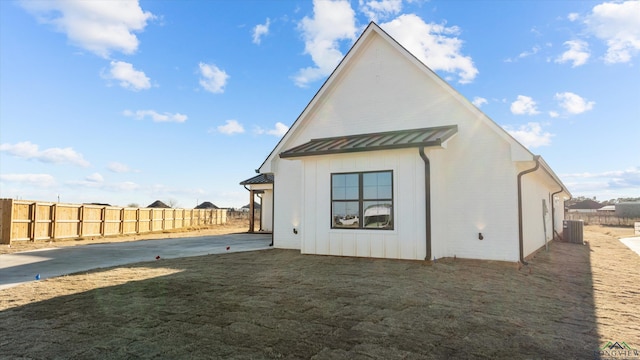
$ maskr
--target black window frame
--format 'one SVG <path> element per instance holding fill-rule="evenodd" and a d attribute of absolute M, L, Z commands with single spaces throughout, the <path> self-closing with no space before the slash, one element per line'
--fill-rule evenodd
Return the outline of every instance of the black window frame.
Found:
<path fill-rule="evenodd" d="M 395 204 L 394 197 L 394 181 L 393 170 L 374 170 L 376 171 L 344 172 L 331 173 L 330 190 L 330 225 L 331 229 L 346 230 L 395 230 L 394 208 Z M 389 173 L 391 178 L 390 191 L 390 198 L 385 198 L 365 199 L 364 194 L 364 187 L 363 182 L 364 174 L 378 174 L 380 173 Z M 389 226 L 383 227 L 367 227 L 364 223 L 364 214 L 366 210 L 364 204 L 367 202 L 390 202 Z M 358 199 L 334 199 L 334 175 L 358 175 Z M 336 226 L 336 217 L 334 214 L 334 203 L 341 203 L 352 202 L 358 202 L 358 227 L 340 226 Z"/>

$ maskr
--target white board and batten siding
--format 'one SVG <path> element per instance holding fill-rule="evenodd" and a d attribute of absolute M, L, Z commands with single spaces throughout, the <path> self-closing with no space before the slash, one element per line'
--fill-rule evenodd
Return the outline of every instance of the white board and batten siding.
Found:
<path fill-rule="evenodd" d="M 304 172 L 304 194 L 303 207 L 305 211 L 305 219 L 301 234 L 302 238 L 302 253 L 344 256 L 415 259 L 424 258 L 425 248 L 425 226 L 414 226 L 418 223 L 424 224 L 424 206 L 418 207 L 424 200 L 417 200 L 418 195 L 424 199 L 423 165 L 421 160 L 417 155 L 417 149 L 404 149 L 391 151 L 376 151 L 349 155 L 319 156 L 306 158 L 301 161 Z M 331 173 L 382 171 L 393 171 L 393 187 L 394 205 L 393 212 L 394 230 L 352 229 L 331 229 Z"/>
<path fill-rule="evenodd" d="M 277 154 L 313 139 L 409 129 L 456 125 L 459 131 L 441 147 L 427 147 L 425 151 L 430 160 L 431 175 L 432 253 L 435 258 L 448 257 L 517 261 L 519 257 L 518 230 L 517 173 L 534 166 L 533 155 L 443 81 L 412 57 L 402 55 L 404 50 L 375 31 L 356 44 L 358 51 L 351 51 L 341 66 L 326 83 L 260 169 L 264 173 L 273 173 L 275 177 L 274 239 L 276 247 L 298 249 L 303 253 L 348 256 L 378 257 L 423 260 L 426 254 L 424 165 L 417 148 L 335 154 L 282 159 Z M 331 173 L 379 171 L 393 170 L 394 230 L 331 229 Z M 558 189 L 557 185 L 543 178 L 544 174 L 524 175 L 525 193 L 525 256 L 545 244 L 541 203 L 546 198 L 550 210 L 549 194 Z M 546 218 L 548 239 L 551 235 L 550 214 Z M 561 219 L 563 211 L 557 211 L 557 220 Z"/>

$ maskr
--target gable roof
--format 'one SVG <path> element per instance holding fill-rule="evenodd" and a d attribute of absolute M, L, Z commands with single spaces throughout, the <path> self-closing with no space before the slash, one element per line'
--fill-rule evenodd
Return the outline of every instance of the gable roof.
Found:
<path fill-rule="evenodd" d="M 270 162 L 279 157 L 280 153 L 286 152 L 283 148 L 305 121 L 326 95 L 343 72 L 347 71 L 347 64 L 362 51 L 367 39 L 377 35 L 397 50 L 399 55 L 404 57 L 430 78 L 458 102 L 463 107 L 474 114 L 478 120 L 483 122 L 493 130 L 510 145 L 512 161 L 522 161 L 531 162 L 536 161 L 536 156 L 499 125 L 487 116 L 432 70 L 383 30 L 375 22 L 371 22 L 323 84 L 295 121 L 256 171 L 263 173 L 273 173 Z M 543 159 L 540 163 L 550 177 L 563 188 L 563 192 L 571 198 L 571 195 L 566 187 Z"/>
<path fill-rule="evenodd" d="M 405 148 L 422 146 L 426 147 L 431 146 L 440 146 L 444 142 L 457 133 L 457 125 L 436 127 L 417 129 L 384 132 L 346 136 L 334 137 L 319 139 L 313 139 L 306 143 L 280 153 L 280 158 L 288 158 L 304 156 L 346 153 L 368 151 Z"/>

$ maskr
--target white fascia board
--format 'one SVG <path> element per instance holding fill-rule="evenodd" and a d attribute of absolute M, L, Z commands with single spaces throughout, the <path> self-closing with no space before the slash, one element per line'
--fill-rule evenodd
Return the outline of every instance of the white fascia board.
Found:
<path fill-rule="evenodd" d="M 273 189 L 273 184 L 252 184 L 247 186 L 251 190 L 269 190 Z"/>

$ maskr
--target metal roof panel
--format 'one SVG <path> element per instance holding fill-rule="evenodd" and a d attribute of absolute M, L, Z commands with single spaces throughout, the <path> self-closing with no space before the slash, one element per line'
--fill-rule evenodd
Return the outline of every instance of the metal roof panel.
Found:
<path fill-rule="evenodd" d="M 280 158 L 290 158 L 308 156 L 333 154 L 391 149 L 405 148 L 425 146 L 438 146 L 458 132 L 457 124 L 447 126 L 402 130 L 374 133 L 325 138 L 313 139 L 306 143 L 299 145 L 280 153 Z"/>

